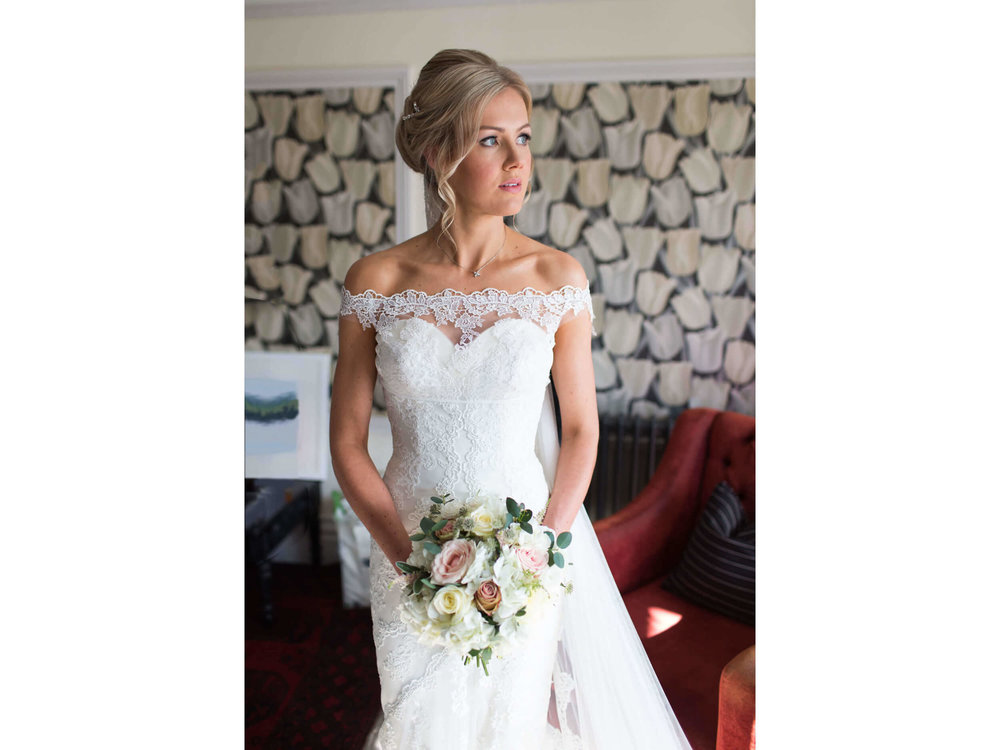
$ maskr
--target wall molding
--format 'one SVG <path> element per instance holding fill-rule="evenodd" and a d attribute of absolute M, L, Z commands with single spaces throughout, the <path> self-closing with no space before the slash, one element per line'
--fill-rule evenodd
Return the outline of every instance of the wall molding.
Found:
<path fill-rule="evenodd" d="M 755 56 L 738 57 L 698 58 L 626 61 L 600 61 L 508 64 L 530 84 L 538 83 L 619 82 L 693 80 L 755 77 Z"/>
<path fill-rule="evenodd" d="M 291 16 L 351 14 L 396 11 L 424 10 L 438 8 L 475 6 L 498 5 L 497 0 L 245 0 L 245 19 L 270 18 Z M 516 0 L 517 4 L 550 2 L 552 0 Z"/>
<path fill-rule="evenodd" d="M 366 87 L 392 87 L 394 91 L 394 117 L 397 122 L 401 114 L 402 104 L 413 84 L 409 68 L 403 66 L 349 69 L 315 69 L 252 71 L 245 73 L 245 90 L 289 90 Z M 413 199 L 411 181 L 407 179 L 408 168 L 397 153 L 394 160 L 396 203 L 394 210 L 397 242 L 417 234 L 410 225 L 410 206 Z"/>

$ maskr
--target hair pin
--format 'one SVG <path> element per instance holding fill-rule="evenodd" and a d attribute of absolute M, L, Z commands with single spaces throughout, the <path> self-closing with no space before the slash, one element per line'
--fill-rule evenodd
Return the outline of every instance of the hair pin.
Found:
<path fill-rule="evenodd" d="M 412 105 L 414 112 L 402 116 L 401 120 L 407 120 L 414 116 L 414 114 L 419 113 L 421 111 L 416 102 L 413 102 Z"/>

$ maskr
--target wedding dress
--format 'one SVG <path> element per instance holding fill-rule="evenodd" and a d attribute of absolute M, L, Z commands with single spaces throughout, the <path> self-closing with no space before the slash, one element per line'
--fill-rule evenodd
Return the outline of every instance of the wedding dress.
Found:
<path fill-rule="evenodd" d="M 489 664 L 489 675 L 452 652 L 419 644 L 396 613 L 402 594 L 395 569 L 376 543 L 371 547 L 371 596 L 374 638 L 381 686 L 382 715 L 365 745 L 373 750 L 597 750 L 690 749 L 645 654 L 610 573 L 585 510 L 581 509 L 572 527 L 573 541 L 567 552 L 572 591 L 550 602 L 522 648 Z M 447 290 L 434 294 L 412 291 L 385 296 L 372 291 L 344 292 L 341 315 L 355 315 L 362 326 L 376 328 L 376 362 L 392 430 L 393 452 L 383 477 L 406 529 L 413 534 L 430 505 L 429 496 L 449 492 L 460 498 L 479 491 L 512 496 L 540 515 L 546 506 L 558 456 L 554 411 L 548 386 L 555 332 L 564 319 L 583 312 L 594 318 L 589 290 L 566 286 L 553 292 L 484 290 L 468 293 Z"/>

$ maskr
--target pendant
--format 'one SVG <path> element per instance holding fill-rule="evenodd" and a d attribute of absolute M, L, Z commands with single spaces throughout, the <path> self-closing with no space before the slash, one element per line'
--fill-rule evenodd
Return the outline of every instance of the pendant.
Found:
<path fill-rule="evenodd" d="M 479 271 L 474 271 L 473 274 L 474 277 L 479 277 L 480 274 Z"/>

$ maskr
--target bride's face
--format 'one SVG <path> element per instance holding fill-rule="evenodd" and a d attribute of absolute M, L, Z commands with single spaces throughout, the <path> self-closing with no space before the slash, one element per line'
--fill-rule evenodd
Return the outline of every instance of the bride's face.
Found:
<path fill-rule="evenodd" d="M 521 208 L 531 176 L 530 125 L 524 101 L 516 90 L 507 88 L 496 96 L 485 109 L 476 144 L 459 165 L 449 181 L 455 192 L 458 211 L 469 216 L 481 215 L 506 216 L 516 214 Z"/>

